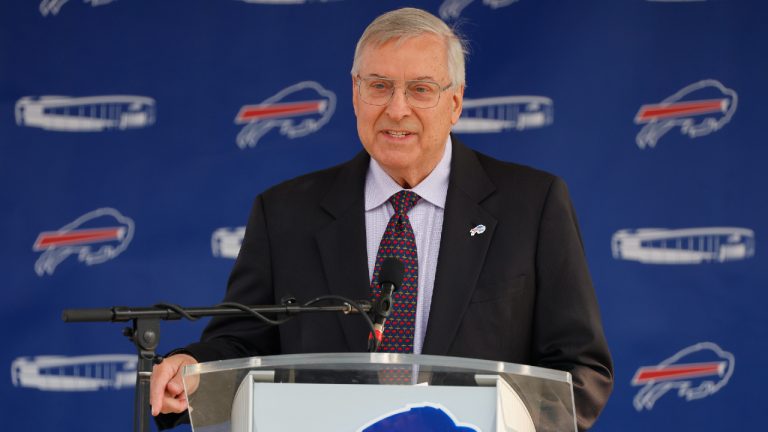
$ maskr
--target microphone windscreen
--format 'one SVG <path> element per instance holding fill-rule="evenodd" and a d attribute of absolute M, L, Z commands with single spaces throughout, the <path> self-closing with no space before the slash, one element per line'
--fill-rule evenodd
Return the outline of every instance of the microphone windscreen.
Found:
<path fill-rule="evenodd" d="M 379 284 L 390 283 L 395 286 L 395 291 L 401 287 L 404 274 L 404 264 L 399 259 L 390 257 L 389 258 L 385 258 L 381 265 L 381 269 L 379 275 Z"/>

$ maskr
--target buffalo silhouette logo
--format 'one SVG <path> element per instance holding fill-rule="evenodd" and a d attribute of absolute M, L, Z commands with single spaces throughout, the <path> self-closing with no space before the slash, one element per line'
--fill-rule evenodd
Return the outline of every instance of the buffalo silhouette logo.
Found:
<path fill-rule="evenodd" d="M 457 19 L 465 8 L 475 0 L 444 0 L 440 6 L 438 12 L 441 18 L 445 20 Z M 502 8 L 518 1 L 519 0 L 483 0 L 482 3 L 492 9 Z"/>
<path fill-rule="evenodd" d="M 134 221 L 112 208 L 100 208 L 81 216 L 74 221 L 55 231 L 48 231 L 40 233 L 33 246 L 33 250 L 43 252 L 35 264 L 35 271 L 39 276 L 52 275 L 59 264 L 71 255 L 77 255 L 79 261 L 89 266 L 102 263 L 114 258 L 123 252 L 131 241 L 134 233 Z"/>
<path fill-rule="evenodd" d="M 421 405 L 409 405 L 403 409 L 389 413 L 382 417 L 375 420 L 359 429 L 358 432 L 387 432 L 391 431 L 408 432 L 480 432 L 480 429 L 473 425 L 462 423 L 458 423 L 456 419 L 445 407 L 434 404 L 423 404 Z"/>
<path fill-rule="evenodd" d="M 291 139 L 305 136 L 318 130 L 328 123 L 335 110 L 336 102 L 336 97 L 334 93 L 322 87 L 319 83 L 312 81 L 303 81 L 286 88 L 266 99 L 260 104 L 243 106 L 236 116 L 235 124 L 246 124 L 236 138 L 237 145 L 242 149 L 256 146 L 260 139 L 271 130 L 277 128 L 281 134 Z"/>
<path fill-rule="evenodd" d="M 695 138 L 707 135 L 720 129 L 729 122 L 736 110 L 738 99 L 737 93 L 715 80 L 709 79 L 691 84 L 657 104 L 642 105 L 635 117 L 635 124 L 645 124 L 635 139 L 639 148 L 655 147 L 659 139 L 672 129 L 676 127 L 680 127 L 681 132 L 691 138 Z"/>
<path fill-rule="evenodd" d="M 735 360 L 732 354 L 723 350 L 717 345 L 711 342 L 701 342 L 682 350 L 655 366 L 647 366 L 639 368 L 632 381 L 633 386 L 643 386 L 633 400 L 633 405 L 637 411 L 651 410 L 658 399 L 671 391 L 676 390 L 678 396 L 688 401 L 704 398 L 717 392 L 726 385 L 734 372 Z"/>

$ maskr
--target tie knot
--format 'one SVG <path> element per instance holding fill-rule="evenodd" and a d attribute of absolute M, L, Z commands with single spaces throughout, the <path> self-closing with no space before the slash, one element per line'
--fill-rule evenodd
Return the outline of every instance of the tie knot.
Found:
<path fill-rule="evenodd" d="M 393 195 L 389 199 L 389 201 L 393 207 L 396 214 L 406 214 L 417 202 L 421 197 L 417 194 L 408 190 L 401 190 L 401 191 Z"/>

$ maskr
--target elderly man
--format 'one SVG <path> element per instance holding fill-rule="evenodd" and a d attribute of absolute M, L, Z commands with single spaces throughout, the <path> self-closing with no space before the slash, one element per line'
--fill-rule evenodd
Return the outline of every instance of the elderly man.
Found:
<path fill-rule="evenodd" d="M 277 185 L 256 198 L 240 253 L 230 278 L 226 300 L 249 304 L 272 304 L 288 295 L 305 300 L 330 293 L 357 299 L 376 295 L 381 259 L 391 255 L 405 261 L 406 281 L 394 300 L 394 321 L 383 334 L 382 351 L 455 356 L 523 363 L 572 372 L 579 429 L 590 428 L 605 403 L 612 387 L 612 367 L 573 209 L 561 179 L 534 169 L 495 160 L 467 148 L 449 133 L 461 114 L 465 83 L 463 43 L 448 26 L 428 12 L 407 8 L 385 13 L 368 26 L 357 45 L 352 71 L 353 103 L 359 136 L 365 150 L 349 162 Z M 207 327 L 200 341 L 179 351 L 154 368 L 151 389 L 152 414 L 181 412 L 186 409 L 179 375 L 182 366 L 196 362 L 259 355 L 319 352 L 366 351 L 367 329 L 360 321 L 337 316 L 315 314 L 290 321 L 279 327 L 266 327 L 249 318 L 217 318 Z M 391 337 L 393 327 L 405 334 L 403 338 Z"/>

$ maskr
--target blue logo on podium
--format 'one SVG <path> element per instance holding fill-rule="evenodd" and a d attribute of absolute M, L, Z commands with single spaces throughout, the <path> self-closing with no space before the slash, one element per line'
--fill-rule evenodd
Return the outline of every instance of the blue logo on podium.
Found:
<path fill-rule="evenodd" d="M 444 407 L 438 405 L 426 404 L 421 405 L 409 405 L 404 409 L 389 413 L 383 417 L 376 420 L 360 429 L 359 432 L 388 432 L 392 431 L 405 432 L 449 432 L 453 431 L 460 432 L 482 432 L 476 426 L 464 423 L 458 423 L 455 417 Z"/>

